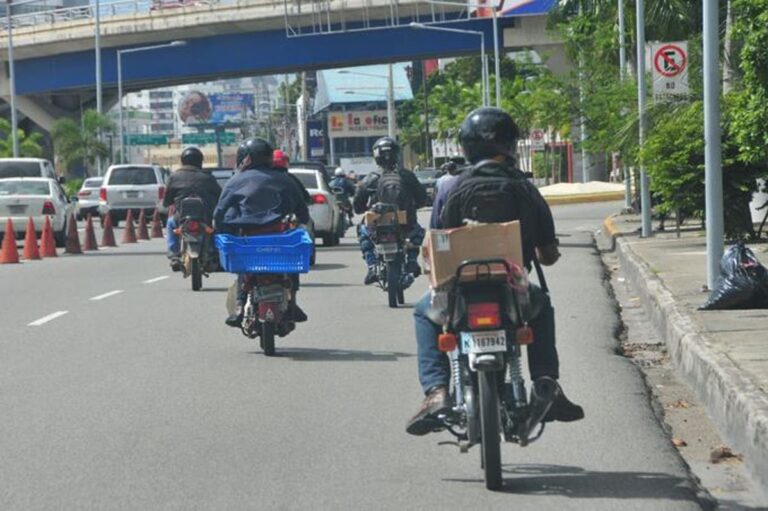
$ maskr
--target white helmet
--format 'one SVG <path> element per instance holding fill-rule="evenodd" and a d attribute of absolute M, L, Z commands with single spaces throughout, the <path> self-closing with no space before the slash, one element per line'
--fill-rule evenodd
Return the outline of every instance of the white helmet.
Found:
<path fill-rule="evenodd" d="M 338 177 L 345 176 L 345 172 L 342 167 L 337 167 L 335 170 L 334 175 Z"/>

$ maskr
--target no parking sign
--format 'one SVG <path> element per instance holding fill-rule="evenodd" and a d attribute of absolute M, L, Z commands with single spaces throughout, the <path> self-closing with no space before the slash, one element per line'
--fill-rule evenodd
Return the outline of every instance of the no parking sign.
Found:
<path fill-rule="evenodd" d="M 654 97 L 655 101 L 671 101 L 685 99 L 689 93 L 688 78 L 688 60 L 687 41 L 668 43 L 657 43 L 651 45 L 653 88 Z"/>

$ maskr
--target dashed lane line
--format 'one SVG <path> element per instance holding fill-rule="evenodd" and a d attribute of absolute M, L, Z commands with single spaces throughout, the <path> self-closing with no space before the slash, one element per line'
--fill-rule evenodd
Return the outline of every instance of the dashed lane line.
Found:
<path fill-rule="evenodd" d="M 97 301 L 102 300 L 107 298 L 124 292 L 123 290 L 115 290 L 93 297 L 92 297 L 88 300 L 93 301 Z"/>
<path fill-rule="evenodd" d="M 28 326 L 40 326 L 62 316 L 68 313 L 68 311 L 58 311 L 53 313 L 36 320 L 28 324 Z"/>
<path fill-rule="evenodd" d="M 150 284 L 158 282 L 169 278 L 169 276 L 165 275 L 167 276 L 163 276 L 150 279 L 143 281 L 144 284 Z"/>

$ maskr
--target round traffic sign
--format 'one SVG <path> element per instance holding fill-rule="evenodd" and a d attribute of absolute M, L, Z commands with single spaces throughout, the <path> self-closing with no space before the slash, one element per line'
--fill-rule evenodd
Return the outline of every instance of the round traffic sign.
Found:
<path fill-rule="evenodd" d="M 539 129 L 534 129 L 530 131 L 530 138 L 533 140 L 543 140 L 545 135 L 543 130 Z"/>
<path fill-rule="evenodd" d="M 654 56 L 654 65 L 656 70 L 663 76 L 671 78 L 678 75 L 684 71 L 687 64 L 687 57 L 683 49 L 676 45 L 672 44 L 667 44 L 658 49 Z"/>

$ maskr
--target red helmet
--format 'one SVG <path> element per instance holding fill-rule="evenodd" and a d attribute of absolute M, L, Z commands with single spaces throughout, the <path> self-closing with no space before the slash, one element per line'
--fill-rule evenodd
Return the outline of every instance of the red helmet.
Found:
<path fill-rule="evenodd" d="M 273 153 L 273 167 L 281 169 L 287 169 L 289 165 L 289 158 L 281 149 L 276 149 Z"/>

